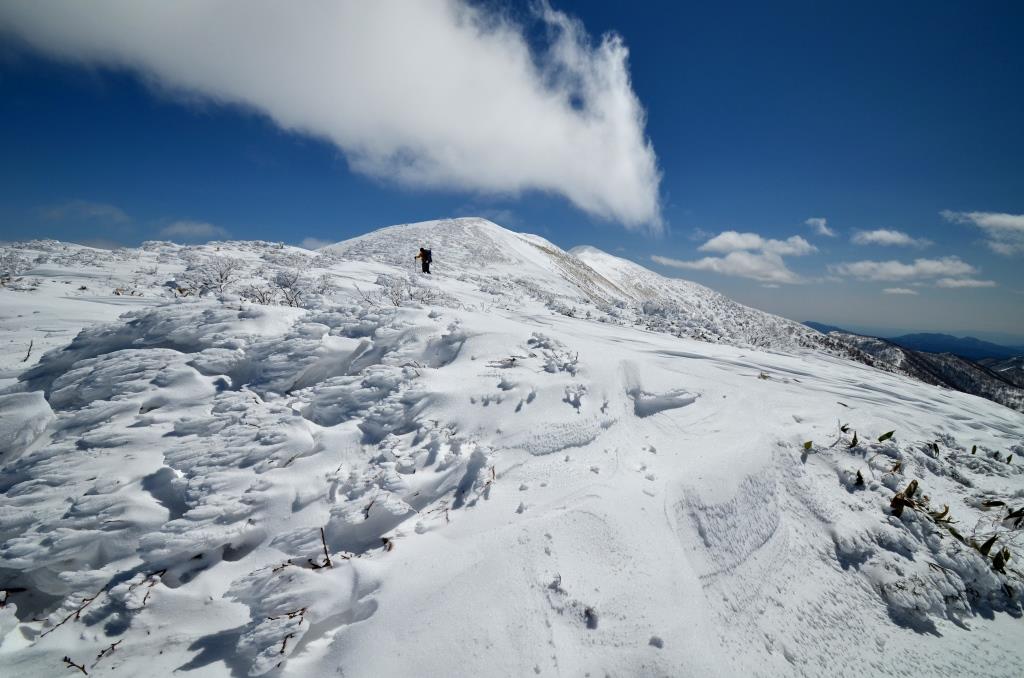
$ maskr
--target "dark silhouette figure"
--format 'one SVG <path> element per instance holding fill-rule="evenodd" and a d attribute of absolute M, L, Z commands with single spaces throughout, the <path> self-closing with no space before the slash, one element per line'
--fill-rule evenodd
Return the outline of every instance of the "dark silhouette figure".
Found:
<path fill-rule="evenodd" d="M 430 274 L 430 264 L 432 261 L 431 251 L 421 247 L 415 258 L 421 260 L 422 272 L 426 274 Z"/>

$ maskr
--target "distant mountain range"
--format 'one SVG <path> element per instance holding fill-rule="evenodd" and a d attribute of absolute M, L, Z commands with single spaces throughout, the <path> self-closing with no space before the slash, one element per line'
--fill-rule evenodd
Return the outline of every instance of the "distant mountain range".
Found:
<path fill-rule="evenodd" d="M 908 349 L 933 353 L 949 353 L 975 361 L 986 359 L 1004 359 L 1024 355 L 1024 346 L 1007 346 L 978 339 L 974 337 L 957 337 L 952 335 L 939 333 L 913 333 L 904 335 L 879 337 Z M 832 325 L 805 320 L 804 324 L 823 333 L 837 332 L 870 336 Z"/>
<path fill-rule="evenodd" d="M 824 334 L 828 334 L 832 332 L 837 332 L 851 334 L 856 334 L 840 327 L 812 321 L 803 321 L 803 324 Z"/>
<path fill-rule="evenodd" d="M 910 375 L 925 382 L 984 397 L 1019 411 L 1024 411 L 1024 347 L 1007 347 L 970 337 L 959 338 L 951 335 L 922 333 L 889 338 L 874 337 L 855 333 L 830 325 L 806 321 L 805 324 L 873 357 L 878 368 Z"/>
<path fill-rule="evenodd" d="M 1009 347 L 985 341 L 972 337 L 956 337 L 951 335 L 935 333 L 918 333 L 886 338 L 890 341 L 906 348 L 935 353 L 951 353 L 975 361 L 987 358 L 1004 359 L 1024 354 L 1024 347 Z"/>

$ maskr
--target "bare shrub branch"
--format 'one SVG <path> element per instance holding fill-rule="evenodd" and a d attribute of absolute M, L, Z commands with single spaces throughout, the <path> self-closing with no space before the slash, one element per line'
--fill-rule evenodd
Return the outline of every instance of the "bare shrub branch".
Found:
<path fill-rule="evenodd" d="M 85 664 L 78 664 L 73 661 L 67 656 L 65 655 L 62 660 L 68 668 L 74 668 L 80 671 L 83 675 L 88 675 L 88 673 L 84 665 Z"/>
<path fill-rule="evenodd" d="M 299 307 L 308 291 L 310 286 L 308 282 L 298 268 L 278 270 L 274 282 L 280 292 L 285 305 L 293 307 Z"/>
<path fill-rule="evenodd" d="M 212 256 L 192 262 L 186 270 L 178 279 L 178 292 L 183 296 L 198 296 L 212 292 L 223 294 L 238 281 L 245 269 L 245 262 L 241 259 L 222 256 Z"/>

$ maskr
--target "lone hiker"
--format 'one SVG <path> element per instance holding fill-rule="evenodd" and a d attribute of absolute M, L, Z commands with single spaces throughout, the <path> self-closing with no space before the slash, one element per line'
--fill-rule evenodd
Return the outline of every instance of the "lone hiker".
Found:
<path fill-rule="evenodd" d="M 431 250 L 421 247 L 418 254 L 416 255 L 415 259 L 421 259 L 422 272 L 426 274 L 430 274 L 429 266 L 432 261 Z"/>

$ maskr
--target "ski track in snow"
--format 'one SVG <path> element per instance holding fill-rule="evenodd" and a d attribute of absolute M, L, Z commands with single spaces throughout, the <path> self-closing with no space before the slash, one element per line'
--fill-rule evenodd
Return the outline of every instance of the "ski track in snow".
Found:
<path fill-rule="evenodd" d="M 1006 514 L 1024 506 L 1022 415 L 989 401 L 904 379 L 808 346 L 814 336 L 685 281 L 671 281 L 590 248 L 567 254 L 544 240 L 469 219 L 392 227 L 313 253 L 261 243 L 227 243 L 188 249 L 162 243 L 111 253 L 46 241 L 17 251 L 45 260 L 0 294 L 5 349 L 0 363 L 0 655 L 10 675 L 66 675 L 65 656 L 94 675 L 294 676 L 617 675 L 1018 675 L 1022 662 L 1020 530 Z M 301 307 L 250 304 L 233 296 L 174 299 L 164 284 L 204 255 L 242 259 L 250 285 L 293 265 L 333 276 L 333 290 L 307 296 Z M 420 243 L 434 249 L 435 277 L 407 275 Z M 895 517 L 891 504 L 915 480 L 915 504 Z M 994 570 L 993 557 L 1005 547 L 1012 556 L 1003 574 Z M 993 535 L 998 537 L 987 556 L 974 547 Z"/>

